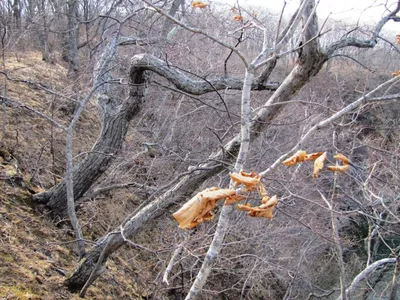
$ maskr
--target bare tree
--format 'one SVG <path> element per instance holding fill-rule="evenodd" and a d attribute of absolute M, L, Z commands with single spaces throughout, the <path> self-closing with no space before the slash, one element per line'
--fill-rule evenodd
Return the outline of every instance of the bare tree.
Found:
<path fill-rule="evenodd" d="M 187 300 L 205 296 L 205 284 L 213 285 L 212 270 L 228 257 L 225 272 L 235 265 L 235 255 L 254 258 L 252 267 L 245 258 L 238 269 L 241 277 L 231 289 L 244 298 L 257 288 L 256 280 L 262 281 L 267 273 L 283 292 L 276 297 L 289 299 L 299 281 L 312 287 L 313 281 L 305 276 L 302 264 L 314 250 L 314 245 L 323 245 L 319 251 L 332 253 L 337 262 L 333 268 L 340 274 L 333 285 L 339 286 L 341 299 L 345 299 L 360 292 L 355 288 L 367 279 L 372 289 L 384 280 L 372 276 L 373 269 L 387 279 L 389 273 L 378 267 L 393 264 L 399 250 L 389 242 L 398 220 L 392 178 L 375 166 L 389 161 L 382 154 L 375 164 L 360 168 L 355 162 L 345 180 L 337 176 L 332 185 L 322 182 L 315 185 L 307 181 L 302 170 L 277 172 L 280 162 L 291 153 L 305 147 L 326 147 L 323 143 L 310 143 L 316 135 L 327 143 L 329 133 L 333 136 L 331 146 L 337 153 L 343 147 L 336 136 L 346 136 L 345 130 L 364 131 L 358 124 L 364 111 L 398 99 L 397 79 L 382 78 L 366 87 L 357 86 L 363 95 L 340 95 L 338 103 L 330 102 L 331 89 L 321 99 L 313 100 L 314 79 L 324 90 L 324 66 L 342 58 L 369 69 L 374 69 L 362 59 L 368 52 L 359 49 L 378 48 L 383 26 L 391 20 L 398 21 L 399 3 L 382 18 L 373 29 L 347 28 L 331 33 L 325 20 L 322 26 L 318 26 L 315 0 L 303 0 L 290 18 L 262 18 L 238 5 L 227 13 L 210 6 L 188 8 L 186 1 L 178 0 L 159 3 L 144 0 L 134 4 L 130 1 L 96 2 L 80 1 L 26 1 L 27 16 L 20 1 L 0 5 L 5 22 L 2 28 L 3 49 L 9 49 L 10 41 L 8 19 L 17 20 L 14 3 L 18 6 L 21 21 L 38 29 L 44 59 L 48 56 L 49 34 L 64 35 L 64 58 L 68 65 L 68 76 L 74 84 L 72 98 L 30 81 L 24 83 L 61 98 L 72 99 L 75 109 L 71 122 L 64 126 L 46 114 L 10 99 L 5 92 L 2 97 L 3 106 L 18 107 L 43 117 L 66 132 L 66 166 L 64 179 L 52 188 L 34 196 L 35 201 L 49 208 L 53 218 L 69 218 L 74 229 L 82 261 L 66 283 L 71 291 L 80 291 L 81 297 L 103 271 L 107 258 L 124 244 L 136 245 L 130 240 L 146 229 L 145 225 L 163 215 L 170 207 L 179 205 L 205 184 L 219 181 L 219 186 L 228 186 L 225 173 L 242 169 L 258 170 L 264 181 L 275 182 L 272 188 L 284 190 L 277 212 L 291 222 L 278 221 L 284 232 L 293 231 L 294 223 L 299 224 L 299 235 L 312 231 L 312 236 L 298 242 L 300 259 L 295 266 L 272 264 L 255 231 L 249 238 L 256 246 L 229 248 L 233 224 L 248 224 L 229 206 L 222 207 L 215 233 L 202 240 L 202 244 L 210 244 L 209 250 L 196 256 L 184 247 L 195 244 L 189 237 L 176 249 L 165 274 L 173 277 L 175 261 L 182 263 L 180 274 L 184 279 L 188 271 L 198 275 L 181 284 L 182 294 L 188 292 Z M 80 224 L 75 211 L 76 202 L 95 197 L 104 192 L 133 187 L 140 195 L 141 205 L 113 231 L 100 238 L 86 255 Z M 102 130 L 91 150 L 77 156 L 83 160 L 74 165 L 72 155 L 74 128 L 92 97 L 97 105 Z M 346 259 L 350 237 L 349 223 L 353 220 L 359 224 L 366 222 L 365 265 L 361 268 L 350 267 Z M 197 132 L 182 119 L 207 111 L 220 118 L 214 128 L 203 127 L 216 140 L 192 137 L 190 132 Z M 153 173 L 145 168 L 142 158 L 146 155 L 175 157 L 176 161 L 164 165 L 161 177 L 148 184 Z M 144 169 L 146 180 L 139 182 L 131 178 L 126 182 L 114 180 L 125 168 Z M 147 132 L 154 140 L 138 141 L 143 137 L 132 125 L 146 122 L 151 124 Z M 123 157 L 124 146 L 129 147 L 132 140 L 146 149 Z M 293 197 L 309 204 L 303 215 L 300 208 L 290 207 Z M 314 207 L 323 218 L 317 226 L 305 218 L 312 215 Z M 398 262 L 390 286 L 392 298 L 396 297 Z M 347 187 L 352 204 L 345 208 L 340 194 Z M 335 82 L 341 94 L 346 90 L 347 78 L 337 78 Z M 84 57 L 96 59 L 95 67 L 84 68 Z M 110 184 L 90 191 L 100 179 Z M 53 21 L 61 12 L 65 23 L 56 25 Z M 348 138 L 350 152 L 356 152 L 356 142 Z M 306 121 L 297 129 L 297 118 L 303 113 Z M 389 128 L 382 131 L 385 140 L 390 139 Z M 385 51 L 391 57 L 394 45 L 389 45 Z M 3 71 L 6 81 L 17 81 Z M 164 111 L 167 101 L 176 103 Z M 280 241 L 273 245 L 277 247 L 289 242 Z M 265 267 L 262 271 L 256 267 L 260 262 Z M 391 183 L 376 182 L 375 177 Z M 391 253 L 382 254 L 381 246 Z M 271 82 L 271 78 L 279 78 L 279 83 Z M 189 101 L 198 101 L 187 109 Z M 333 289 L 325 293 L 338 293 Z M 205 113 L 202 122 L 208 119 Z"/>
<path fill-rule="evenodd" d="M 337 51 L 347 47 L 371 48 L 375 46 L 383 26 L 390 20 L 397 20 L 398 6 L 380 21 L 372 32 L 369 38 L 363 39 L 356 37 L 344 37 L 323 48 L 319 45 L 321 30 L 317 24 L 314 1 L 303 1 L 287 27 L 276 41 L 276 45 L 297 37 L 293 35 L 293 30 L 299 20 L 303 19 L 303 26 L 301 30 L 301 38 L 297 38 L 303 44 L 297 48 L 299 56 L 293 69 L 269 99 L 258 109 L 256 114 L 249 121 L 252 139 L 256 138 L 269 125 L 265 124 L 275 118 L 289 100 L 314 76 L 321 70 L 324 63 L 334 56 Z M 150 220 L 162 213 L 165 208 L 174 203 L 179 199 L 186 198 L 192 193 L 207 179 L 223 170 L 222 165 L 214 161 L 219 161 L 228 164 L 235 160 L 241 144 L 241 134 L 225 144 L 224 150 L 217 153 L 210 157 L 210 162 L 202 165 L 197 169 L 190 171 L 188 175 L 180 179 L 179 183 L 157 198 L 138 212 L 129 217 L 121 226 L 119 233 L 105 236 L 88 254 L 67 282 L 69 289 L 73 291 L 79 291 L 91 274 L 97 276 L 102 268 L 95 268 L 95 264 L 102 265 L 106 262 L 107 257 L 122 245 Z M 138 69 L 153 71 L 167 79 L 182 91 L 194 94 L 199 94 L 210 91 L 207 87 L 211 83 L 194 82 L 184 77 L 180 72 L 176 72 L 171 68 L 165 68 L 162 62 L 148 55 L 141 55 L 133 57 L 130 75 L 133 76 Z M 147 2 L 157 11 L 185 29 L 204 35 L 223 46 L 234 51 L 240 58 L 244 57 L 235 48 L 221 42 L 206 32 L 189 26 L 170 16 L 163 10 Z M 207 278 L 207 274 L 212 266 L 212 262 L 219 250 L 219 245 L 217 249 L 210 250 L 211 255 L 206 259 L 205 269 L 208 270 L 193 288 L 193 294 L 187 297 L 195 297 L 199 293 Z M 260 76 L 246 82 L 247 91 L 243 93 L 248 93 L 250 85 L 254 91 L 264 86 L 271 70 L 267 67 Z M 217 90 L 219 86 L 228 85 L 232 88 L 236 87 L 234 81 L 221 78 L 212 80 L 213 89 Z M 318 129 L 329 124 L 339 116 L 335 115 L 325 121 L 314 126 L 312 131 L 305 136 L 309 136 Z M 272 58 L 267 59 L 264 64 L 270 65 L 281 56 L 281 52 L 273 53 Z M 287 153 L 279 160 L 275 162 L 263 175 L 274 169 Z M 224 220 L 229 215 L 226 208 L 220 217 Z M 355 104 L 346 108 L 346 112 L 356 108 Z M 227 224 L 221 221 L 220 228 L 225 228 Z M 221 235 L 215 238 L 223 240 L 223 229 Z M 241 81 L 237 80 L 239 89 L 242 85 Z M 251 78 L 251 71 L 247 78 Z M 302 144 L 300 140 L 297 148 Z"/>

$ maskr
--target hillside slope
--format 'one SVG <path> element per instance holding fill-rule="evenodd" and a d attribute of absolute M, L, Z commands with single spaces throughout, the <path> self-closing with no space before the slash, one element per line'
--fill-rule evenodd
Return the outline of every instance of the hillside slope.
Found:
<path fill-rule="evenodd" d="M 0 299 L 78 299 L 79 297 L 68 292 L 63 283 L 77 263 L 77 256 L 74 250 L 72 233 L 69 228 L 58 227 L 47 218 L 46 214 L 35 211 L 30 199 L 32 194 L 50 186 L 61 178 L 64 168 L 64 147 L 64 135 L 62 131 L 51 126 L 47 121 L 33 113 L 20 108 L 7 108 L 2 118 L 6 125 L 0 148 Z M 68 104 L 61 95 L 69 96 L 69 88 L 66 84 L 66 69 L 61 65 L 42 62 L 40 54 L 32 52 L 7 57 L 6 64 L 8 75 L 14 81 L 7 81 L 7 97 L 15 101 L 47 114 L 63 124 L 67 124 L 69 116 L 64 112 Z M 122 258 L 115 258 L 108 264 L 108 268 L 116 272 L 108 272 L 87 291 L 86 299 L 134 299 L 143 296 L 136 293 L 132 279 L 132 270 Z M 89 106 L 77 128 L 77 133 L 74 141 L 79 147 L 79 152 L 90 147 L 97 134 L 98 124 L 94 104 Z M 32 89 L 34 82 L 58 93 L 58 95 L 49 95 L 40 88 Z"/>

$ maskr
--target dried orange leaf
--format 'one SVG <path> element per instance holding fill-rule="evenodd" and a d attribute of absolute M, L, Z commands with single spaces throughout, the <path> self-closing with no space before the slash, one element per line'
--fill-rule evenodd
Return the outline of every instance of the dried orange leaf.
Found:
<path fill-rule="evenodd" d="M 238 204 L 240 205 L 237 205 L 237 209 L 244 211 L 250 211 L 252 208 L 250 204 L 246 204 L 242 205 Z"/>
<path fill-rule="evenodd" d="M 392 75 L 394 77 L 398 76 L 399 74 L 400 76 L 400 69 L 399 71 L 393 72 Z"/>
<path fill-rule="evenodd" d="M 240 195 L 234 194 L 236 195 L 226 197 L 226 199 L 224 205 L 230 205 L 240 201 L 246 198 L 246 196 Z"/>
<path fill-rule="evenodd" d="M 290 166 L 294 165 L 299 162 L 303 162 L 305 160 L 306 156 L 307 155 L 305 151 L 299 150 L 292 156 L 282 162 L 285 166 Z"/>
<path fill-rule="evenodd" d="M 305 161 L 311 161 L 315 160 L 323 154 L 325 152 L 317 152 L 315 153 L 307 154 L 304 160 Z"/>
<path fill-rule="evenodd" d="M 239 15 L 235 15 L 233 18 L 234 21 L 239 21 L 243 20 L 243 17 Z"/>
<path fill-rule="evenodd" d="M 249 216 L 256 217 L 264 217 L 270 219 L 272 219 L 274 209 L 277 204 L 278 200 L 276 195 L 271 198 L 264 204 L 261 205 L 257 207 L 252 207 L 248 204 L 244 205 L 238 205 L 237 207 L 239 210 L 248 211 Z"/>
<path fill-rule="evenodd" d="M 196 1 L 192 3 L 192 7 L 194 8 L 198 7 L 196 8 L 204 8 L 208 6 L 209 4 L 204 3 L 200 1 Z"/>
<path fill-rule="evenodd" d="M 185 228 L 189 229 L 193 229 L 195 227 L 199 224 L 205 221 L 209 221 L 213 219 L 214 218 L 214 214 L 210 211 L 209 211 L 202 217 L 198 218 L 197 217 L 195 221 L 191 222 L 189 226 L 185 227 Z"/>
<path fill-rule="evenodd" d="M 329 168 L 327 169 L 333 172 L 344 172 L 348 171 L 349 167 L 349 165 L 345 164 L 347 165 L 337 166 L 330 166 L 326 167 Z"/>
<path fill-rule="evenodd" d="M 271 198 L 268 196 L 268 192 L 267 191 L 262 183 L 260 183 L 259 192 L 261 196 L 262 200 L 261 199 L 262 204 L 264 204 L 268 202 Z"/>
<path fill-rule="evenodd" d="M 396 40 L 399 45 L 400 43 L 400 34 L 396 35 Z"/>
<path fill-rule="evenodd" d="M 340 153 L 339 153 L 333 157 L 336 159 L 342 161 L 344 165 L 347 165 L 350 161 L 347 157 Z"/>
<path fill-rule="evenodd" d="M 238 185 L 242 184 L 245 186 L 248 191 L 257 189 L 260 183 L 261 177 L 260 175 L 255 172 L 248 173 L 241 171 L 238 173 L 230 173 L 229 175 L 231 179 L 231 180 L 235 182 L 235 187 L 240 186 Z"/>
<path fill-rule="evenodd" d="M 267 195 L 266 194 L 263 198 L 262 196 L 262 201 L 261 199 L 262 204 L 265 204 L 272 198 Z"/>
<path fill-rule="evenodd" d="M 182 206 L 178 211 L 173 214 L 173 216 L 178 222 L 180 228 L 192 228 L 196 226 L 200 223 L 204 221 L 210 220 L 212 216 L 211 210 L 215 207 L 217 202 L 222 199 L 229 197 L 232 197 L 236 195 L 236 191 L 231 189 L 219 189 L 215 187 L 204 190 L 197 194 Z"/>
<path fill-rule="evenodd" d="M 277 196 L 275 194 L 273 197 L 269 199 L 266 203 L 261 205 L 260 208 L 262 208 L 275 207 L 278 202 Z"/>
<path fill-rule="evenodd" d="M 327 157 L 327 153 L 325 151 L 324 153 L 319 156 L 319 157 L 315 159 L 314 166 L 313 174 L 312 176 L 313 178 L 317 178 L 319 173 L 323 168 L 324 164 L 324 160 L 325 161 Z"/>

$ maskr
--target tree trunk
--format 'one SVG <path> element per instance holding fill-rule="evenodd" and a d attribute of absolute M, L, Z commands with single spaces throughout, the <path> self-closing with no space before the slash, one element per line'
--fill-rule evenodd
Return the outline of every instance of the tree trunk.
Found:
<path fill-rule="evenodd" d="M 21 5 L 20 0 L 14 0 L 12 6 L 13 16 L 15 23 L 15 28 L 16 30 L 20 30 L 21 28 Z"/>
<path fill-rule="evenodd" d="M 200 171 L 196 176 L 190 175 L 181 180 L 177 185 L 149 204 L 127 221 L 123 227 L 125 237 L 131 237 L 150 220 L 151 220 L 162 214 L 165 209 L 174 203 L 178 203 L 190 198 L 191 194 L 206 180 L 222 171 L 223 167 L 215 167 L 209 171 Z M 260 110 L 252 121 L 251 133 L 254 138 L 267 123 L 277 115 L 284 105 L 280 106 L 279 105 L 267 106 L 277 102 L 285 102 L 291 97 L 313 76 L 318 73 L 327 57 L 320 55 L 308 57 L 314 63 L 305 65 L 298 65 L 289 76 L 290 79 L 284 81 L 285 88 L 278 89 L 274 95 L 267 103 L 264 109 Z M 106 252 L 103 258 L 102 264 L 104 264 L 111 253 L 116 250 L 125 243 L 124 239 L 121 234 L 116 234 L 103 240 L 103 241 L 87 253 L 86 259 L 82 260 L 77 268 L 73 273 L 66 283 L 70 291 L 75 292 L 82 288 L 93 270 L 102 251 L 106 248 Z M 231 162 L 235 160 L 240 146 L 240 139 L 238 135 L 226 145 L 224 151 L 220 151 L 209 160 Z M 202 167 L 210 168 L 214 165 L 210 163 Z M 224 153 L 229 153 L 230 157 L 224 157 Z"/>
<path fill-rule="evenodd" d="M 78 80 L 79 64 L 78 45 L 78 41 L 79 25 L 77 16 L 78 12 L 78 0 L 69 0 L 67 3 L 67 32 L 64 36 L 64 41 L 63 60 L 68 63 L 68 77 L 72 80 Z"/>
<path fill-rule="evenodd" d="M 66 282 L 68 289 L 72 292 L 77 292 L 82 289 L 94 269 L 99 258 L 102 252 L 105 251 L 101 264 L 104 266 L 108 257 L 121 246 L 125 244 L 125 238 L 133 235 L 149 221 L 164 213 L 165 209 L 175 203 L 179 203 L 189 198 L 194 191 L 199 188 L 202 183 L 207 179 L 215 175 L 224 170 L 224 167 L 213 162 L 201 167 L 208 170 L 196 171 L 192 174 L 186 176 L 176 185 L 150 203 L 133 216 L 127 220 L 123 226 L 123 235 L 119 232 L 114 234 L 108 235 L 99 244 L 95 246 L 79 264 L 71 276 Z M 101 273 L 103 268 L 94 275 L 96 279 Z M 233 146 L 238 148 L 238 144 Z"/>
<path fill-rule="evenodd" d="M 51 62 L 48 42 L 49 30 L 47 22 L 47 15 L 45 9 L 45 0 L 41 0 L 38 6 L 41 16 L 43 29 L 40 29 L 39 38 L 40 43 L 42 52 L 42 60 L 47 62 Z"/>
<path fill-rule="evenodd" d="M 146 78 L 144 69 L 132 67 L 130 77 L 130 96 L 126 102 L 119 106 L 110 98 L 105 94 L 100 94 L 97 98 L 101 113 L 102 119 L 102 127 L 100 135 L 91 152 L 87 155 L 85 159 L 73 169 L 74 195 L 75 199 L 79 199 L 107 169 L 112 160 L 114 155 L 120 150 L 125 139 L 129 124 L 131 120 L 139 111 L 144 101 L 145 85 Z M 63 218 L 67 217 L 67 197 L 65 179 L 59 184 L 47 191 L 34 196 L 34 200 L 40 203 L 45 203 L 50 210 L 53 218 Z"/>
<path fill-rule="evenodd" d="M 107 77 L 99 81 L 99 96 L 97 97 L 100 114 L 102 118 L 102 129 L 99 137 L 92 150 L 81 163 L 76 166 L 73 171 L 74 195 L 76 200 L 83 196 L 84 194 L 106 170 L 112 161 L 113 157 L 121 148 L 126 135 L 129 124 L 132 119 L 139 111 L 144 99 L 144 86 L 145 80 L 143 72 L 147 70 L 155 72 L 164 77 L 177 86 L 180 90 L 195 94 L 202 94 L 219 89 L 225 89 L 227 85 L 234 89 L 241 89 L 244 81 L 237 78 L 228 78 L 224 77 L 213 80 L 211 87 L 209 82 L 203 81 L 194 81 L 187 77 L 182 73 L 171 68 L 165 63 L 150 55 L 144 54 L 134 56 L 132 60 L 132 64 L 130 72 L 130 98 L 120 107 L 114 103 L 114 100 L 107 96 L 108 92 L 105 84 L 100 83 L 109 81 L 109 72 L 98 72 L 100 76 Z M 47 191 L 34 196 L 35 201 L 46 204 L 51 211 L 52 216 L 62 218 L 67 217 L 67 203 L 65 181 L 64 181 Z M 258 85 L 252 85 L 252 89 L 262 89 L 267 90 L 276 89 L 276 86 L 266 84 Z M 238 142 L 234 139 L 225 150 L 228 154 L 235 152 L 234 147 L 231 146 Z M 109 70 L 109 64 L 104 64 L 100 63 L 96 69 L 103 70 Z M 106 59 L 114 54 L 110 52 L 105 51 L 103 55 Z M 217 160 L 226 154 L 220 153 Z M 255 126 L 262 125 L 257 123 Z M 266 110 L 262 110 L 265 114 Z"/>

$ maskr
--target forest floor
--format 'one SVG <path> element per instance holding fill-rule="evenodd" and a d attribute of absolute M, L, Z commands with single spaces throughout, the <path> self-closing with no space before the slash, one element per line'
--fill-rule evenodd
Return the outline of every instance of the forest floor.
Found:
<path fill-rule="evenodd" d="M 72 231 L 68 226 L 61 227 L 51 221 L 44 211 L 38 212 L 32 205 L 32 195 L 50 186 L 60 179 L 52 172 L 58 164 L 58 173 L 62 174 L 63 159 L 52 165 L 48 154 L 42 155 L 49 146 L 45 141 L 42 146 L 40 136 L 51 135 L 50 126 L 40 117 L 17 108 L 6 112 L 7 119 L 5 136 L 3 135 L 0 151 L 0 299 L 79 299 L 79 295 L 70 294 L 63 284 L 78 262 Z M 143 299 L 143 295 L 137 293 L 132 277 L 132 269 L 122 257 L 113 257 L 107 264 L 108 271 L 87 290 L 86 299 Z M 42 61 L 38 53 L 25 53 L 20 56 L 14 55 L 9 57 L 6 65 L 11 77 L 34 82 L 45 82 L 53 89 L 62 86 L 67 71 L 59 64 L 52 65 Z M 40 89 L 34 90 L 26 88 L 26 83 L 16 82 L 8 82 L 8 98 L 49 114 L 49 110 L 51 106 Z M 97 118 L 89 115 L 77 130 L 88 128 L 97 128 L 93 121 Z M 54 139 L 62 154 L 63 138 Z M 96 131 L 87 132 L 81 139 L 85 136 L 96 136 Z M 36 161 L 32 163 L 33 157 L 37 157 Z M 93 240 L 92 235 L 88 239 Z"/>

